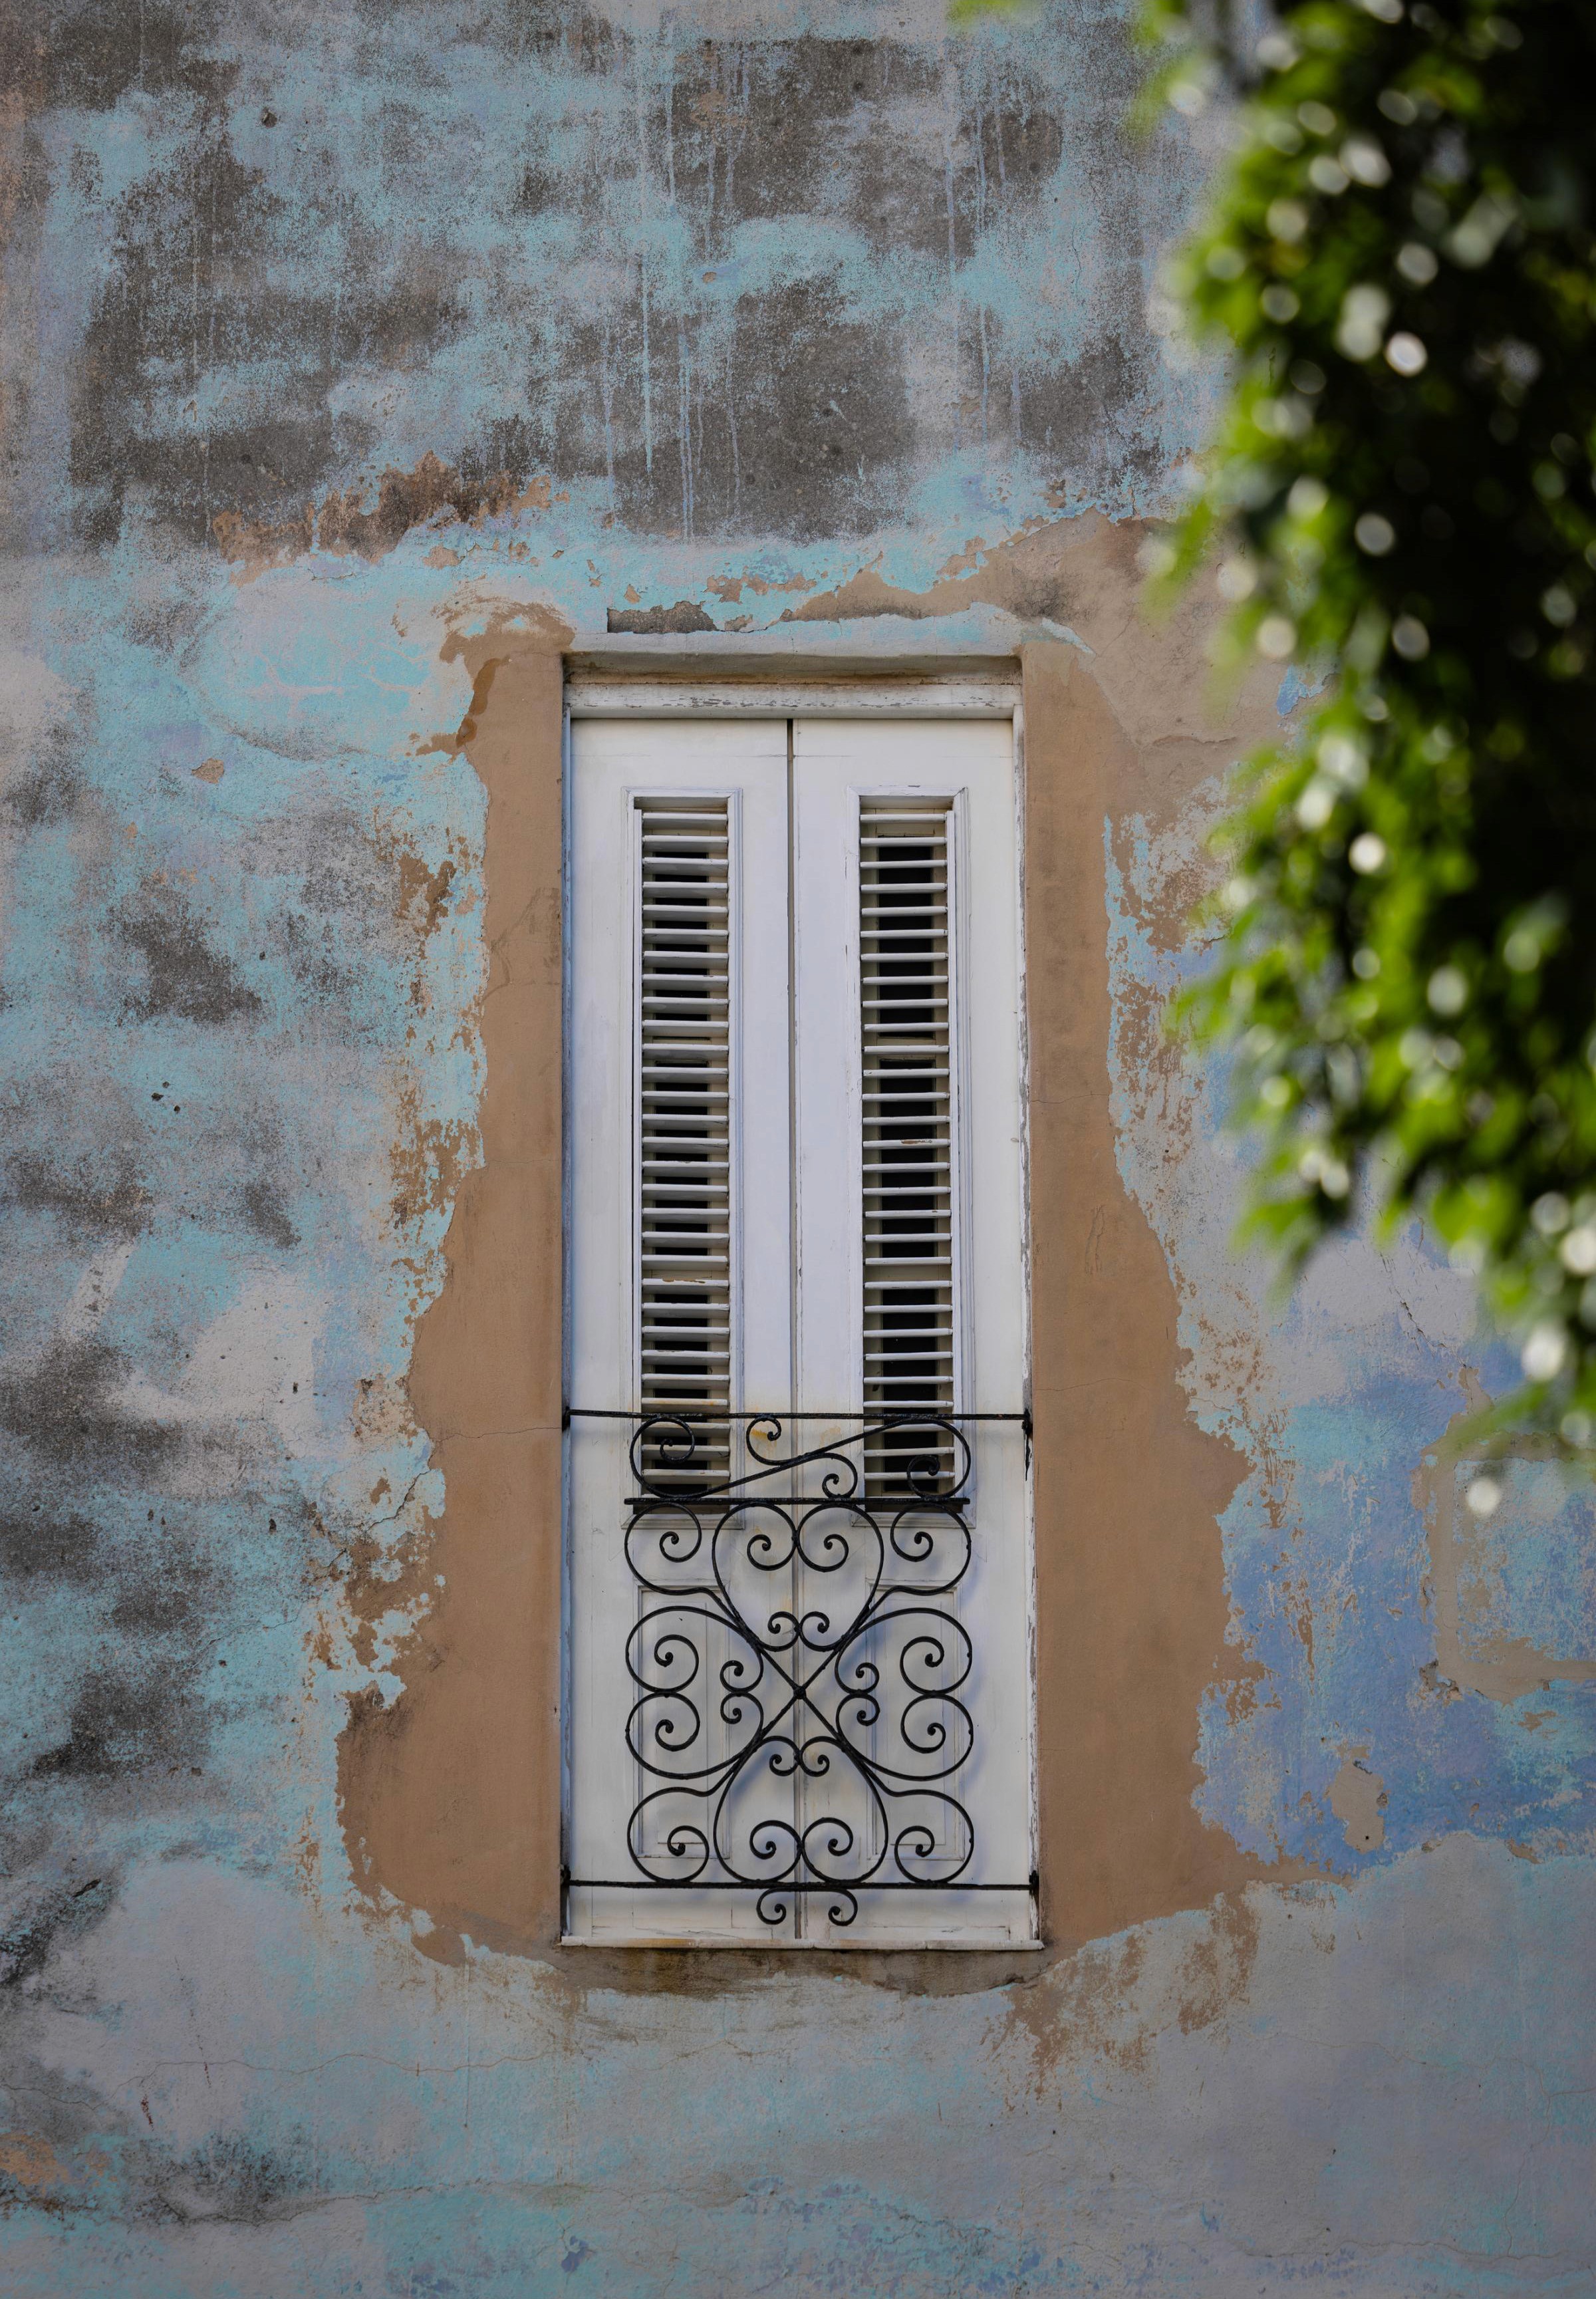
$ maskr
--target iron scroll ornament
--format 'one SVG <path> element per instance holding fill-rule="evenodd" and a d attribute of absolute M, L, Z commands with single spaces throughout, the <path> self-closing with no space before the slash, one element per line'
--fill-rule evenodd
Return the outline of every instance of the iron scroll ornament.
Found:
<path fill-rule="evenodd" d="M 951 1784 L 974 1752 L 977 1727 L 964 1696 L 975 1661 L 969 1637 L 952 1607 L 971 1565 L 969 1422 L 1029 1422 L 1029 1414 L 958 1415 L 923 1410 L 862 1416 L 675 1413 L 596 1414 L 570 1407 L 568 1417 L 625 1419 L 631 1423 L 625 1555 L 644 1607 L 625 1645 L 630 1701 L 624 1736 L 644 1783 L 627 1824 L 629 1878 L 564 1880 L 569 1884 L 751 1894 L 761 1923 L 783 1925 L 798 1900 L 814 1895 L 839 1930 L 856 1921 L 861 1892 L 1035 1889 L 970 1880 L 977 1847 L 974 1817 Z M 823 1422 L 845 1432 L 797 1452 L 779 1452 L 788 1421 Z M 749 1466 L 731 1474 L 738 1440 Z"/>

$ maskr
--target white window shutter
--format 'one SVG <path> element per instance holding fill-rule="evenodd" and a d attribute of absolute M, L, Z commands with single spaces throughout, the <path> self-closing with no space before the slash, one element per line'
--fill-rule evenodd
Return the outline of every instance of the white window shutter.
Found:
<path fill-rule="evenodd" d="M 672 1384 L 738 1409 L 791 1390 L 791 1208 L 788 1070 L 786 728 L 782 722 L 709 726 L 628 719 L 573 727 L 569 893 L 569 1397 L 578 1407 L 623 1416 L 664 1404 Z M 671 1785 L 671 1749 L 653 1745 L 656 1772 L 638 1760 L 630 1741 L 688 1710 L 644 1705 L 678 1675 L 684 1617 L 646 1623 L 669 1607 L 639 1583 L 627 1536 L 639 1465 L 659 1477 L 663 1454 L 634 1464 L 628 1418 L 572 1420 L 569 1480 L 566 1867 L 585 1883 L 568 1893 L 567 1930 L 577 1938 L 769 1941 L 751 1896 L 636 1889 L 638 1849 L 657 1875 L 690 1873 L 694 1858 L 669 1855 L 672 1815 L 644 1799 Z M 701 1636 L 690 1690 L 711 1769 L 732 1729 L 719 1710 L 735 1639 Z M 683 1483 L 702 1481 L 705 1450 L 726 1434 L 695 1428 L 694 1457 L 671 1450 Z M 672 1002 L 685 962 L 686 947 L 704 949 L 704 991 Z M 726 1373 L 709 1372 L 708 1332 L 725 1306 Z M 668 1364 L 669 1345 L 702 1320 L 707 1346 Z M 728 1075 L 726 1118 L 711 1098 L 720 1053 Z M 688 845 L 671 846 L 670 815 L 691 815 Z M 727 896 L 726 935 L 711 930 L 723 871 Z M 712 1253 L 723 1222 L 727 1250 L 724 1295 Z M 726 859 L 698 828 L 723 820 Z M 713 1186 L 722 1139 L 727 1150 L 725 1196 Z M 669 1069 L 691 1081 L 675 1101 Z"/>
<path fill-rule="evenodd" d="M 926 1249 L 912 1266 L 932 1299 L 896 1304 L 900 1312 L 951 1325 L 951 1357 L 932 1359 L 931 1377 L 950 1382 L 954 1415 L 1014 1413 L 1025 1402 L 1027 1358 L 1018 1014 L 1019 942 L 1012 726 L 1002 723 L 883 721 L 835 716 L 794 720 L 794 1124 L 796 1150 L 796 1387 L 803 1408 L 862 1411 L 881 1373 L 876 1303 L 889 1285 L 887 1243 L 866 1187 L 882 1144 L 866 1080 L 882 1075 L 889 1042 L 919 1050 L 932 1091 L 926 1133 L 949 1139 L 947 1190 L 910 1208 L 898 1242 Z M 968 1753 L 951 1779 L 931 1780 L 924 1808 L 948 1847 L 963 1824 L 934 1800 L 945 1794 L 970 1818 L 974 1840 L 964 1889 L 860 1893 L 859 1916 L 842 1928 L 827 1923 L 821 1895 L 810 1901 L 807 1937 L 827 1944 L 1001 1945 L 1034 1939 L 1029 1516 L 1026 1437 L 1018 1423 L 976 1421 L 964 1432 L 971 1449 L 968 1567 L 945 1596 L 924 1599 L 926 1635 L 937 1636 L 930 1614 L 949 1615 L 943 1660 L 922 1672 L 927 1688 L 952 1681 L 966 1637 L 970 1672 L 953 1689 L 973 1728 Z M 890 1032 L 881 972 L 881 871 L 896 866 L 918 927 L 946 925 L 946 959 L 935 933 L 910 935 L 912 993 Z M 904 1431 L 893 1478 L 884 1478 L 889 1439 L 877 1448 L 877 1480 L 900 1488 L 905 1461 L 958 1469 L 959 1450 Z M 920 1711 L 927 1733 L 952 1749 L 963 1727 L 953 1706 Z M 880 859 L 891 833 L 930 827 L 933 837 L 902 843 L 925 859 L 894 866 Z M 885 1534 L 912 1552 L 916 1518 L 877 1511 Z M 897 1579 L 908 1594 L 884 1598 L 883 1611 L 913 1609 L 916 1574 L 900 1556 Z"/>
<path fill-rule="evenodd" d="M 856 1946 L 1024 1944 L 1033 1939 L 1027 1508 L 1018 1004 L 1018 945 L 1011 730 L 1005 725 L 815 718 L 781 723 L 585 722 L 574 727 L 572 887 L 572 1419 L 568 1927 L 570 1938 Z M 880 1428 L 908 1409 L 929 1420 Z"/>

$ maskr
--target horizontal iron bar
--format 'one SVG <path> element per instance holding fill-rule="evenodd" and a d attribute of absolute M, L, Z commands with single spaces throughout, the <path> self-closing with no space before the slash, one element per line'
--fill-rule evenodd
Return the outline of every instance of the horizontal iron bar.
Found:
<path fill-rule="evenodd" d="M 873 1423 L 881 1417 L 881 1414 L 857 1410 L 751 1412 L 718 1411 L 703 1414 L 687 1412 L 667 1415 L 659 1411 L 610 1408 L 587 1408 L 568 1406 L 563 1408 L 566 1418 L 593 1417 L 639 1422 L 667 1417 L 691 1423 L 696 1420 L 719 1422 L 807 1421 Z M 895 1418 L 905 1422 L 919 1420 L 953 1423 L 1029 1423 L 1029 1411 L 967 1413 L 930 1405 L 920 1415 L 907 1407 L 885 1408 Z"/>
<path fill-rule="evenodd" d="M 812 1494 L 769 1493 L 744 1497 L 732 1488 L 719 1485 L 706 1491 L 702 1483 L 665 1484 L 665 1477 L 688 1473 L 661 1470 L 661 1484 L 645 1495 L 625 1495 L 624 1506 L 634 1512 L 634 1527 L 663 1509 L 704 1507 L 725 1501 L 724 1516 L 727 1519 L 739 1508 L 813 1509 L 854 1506 L 857 1495 L 845 1503 Z M 968 1494 L 919 1496 L 901 1489 L 864 1497 L 879 1514 L 902 1520 L 914 1514 L 935 1515 L 970 1531 L 964 1514 L 970 1505 Z"/>
<path fill-rule="evenodd" d="M 647 1878 L 598 1879 L 568 1876 L 562 1880 L 567 1888 L 698 1890 L 708 1893 L 742 1891 L 763 1894 L 845 1892 L 851 1895 L 869 1891 L 896 1890 L 920 1891 L 1016 1892 L 1035 1896 L 1038 1888 L 1035 1879 L 1021 1883 L 968 1882 L 959 1878 L 943 1882 L 920 1882 L 861 1880 L 852 1882 L 745 1882 L 736 1880 L 658 1880 Z"/>

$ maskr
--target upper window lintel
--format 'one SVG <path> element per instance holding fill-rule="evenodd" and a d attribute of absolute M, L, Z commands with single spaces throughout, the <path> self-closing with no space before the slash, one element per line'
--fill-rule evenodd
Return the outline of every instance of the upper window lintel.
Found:
<path fill-rule="evenodd" d="M 1019 675 L 1011 660 L 968 668 L 884 671 L 878 664 L 809 664 L 774 675 L 727 676 L 725 672 L 641 664 L 570 667 L 565 698 L 572 718 L 693 716 L 712 718 L 775 718 L 821 715 L 1006 719 L 1016 716 L 1019 701 Z"/>

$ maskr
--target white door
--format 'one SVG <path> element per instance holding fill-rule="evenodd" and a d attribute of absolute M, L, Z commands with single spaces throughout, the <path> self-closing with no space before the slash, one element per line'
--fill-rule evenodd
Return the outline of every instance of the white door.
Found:
<path fill-rule="evenodd" d="M 570 1938 L 851 1946 L 1009 1944 L 1033 1939 L 1029 1633 L 1016 862 L 1012 730 L 1008 722 L 888 722 L 814 717 L 783 721 L 578 720 L 573 728 L 571 904 L 571 1423 L 567 1921 Z"/>

